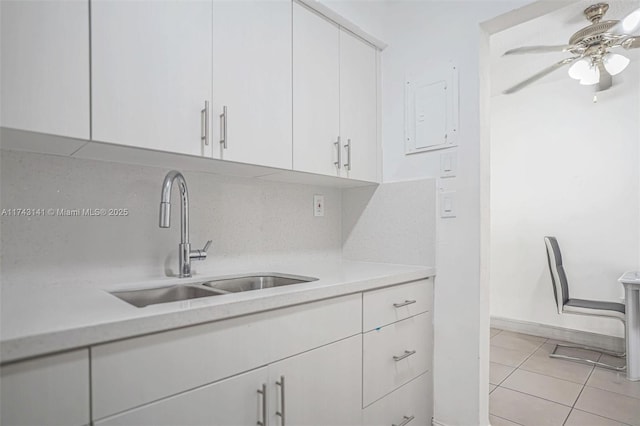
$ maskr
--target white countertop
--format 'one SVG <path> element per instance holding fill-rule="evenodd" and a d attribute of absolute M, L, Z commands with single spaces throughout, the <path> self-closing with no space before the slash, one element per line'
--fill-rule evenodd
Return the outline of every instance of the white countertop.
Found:
<path fill-rule="evenodd" d="M 222 270 L 188 279 L 166 278 L 151 281 L 114 284 L 100 288 L 75 284 L 3 284 L 0 317 L 0 359 L 2 363 L 40 355 L 98 344 L 110 341 L 289 306 L 368 290 L 393 284 L 421 279 L 435 275 L 435 268 L 427 267 L 361 262 L 342 261 L 337 263 L 288 265 L 266 271 L 249 269 Z M 148 306 L 143 308 L 137 308 L 111 295 L 108 291 L 157 287 L 177 283 L 200 282 L 221 276 L 266 272 L 292 274 L 319 278 L 316 281 L 288 286 Z"/>

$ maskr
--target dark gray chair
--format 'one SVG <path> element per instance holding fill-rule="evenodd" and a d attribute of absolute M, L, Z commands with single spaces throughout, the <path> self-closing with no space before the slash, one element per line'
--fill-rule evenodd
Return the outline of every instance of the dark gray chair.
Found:
<path fill-rule="evenodd" d="M 554 294 L 559 314 L 573 314 L 594 316 L 617 319 L 621 321 L 625 327 L 626 334 L 625 311 L 625 305 L 620 303 L 577 299 L 570 298 L 567 278 L 563 267 L 560 249 L 557 241 L 555 237 L 548 236 L 544 238 Z M 626 365 L 621 367 L 616 366 L 583 358 L 559 354 L 556 352 L 560 348 L 572 348 L 585 349 L 598 352 L 603 353 L 617 357 L 624 357 L 626 353 L 621 353 L 611 352 L 583 346 L 563 345 L 557 344 L 549 357 L 571 360 L 621 371 L 626 370 Z"/>

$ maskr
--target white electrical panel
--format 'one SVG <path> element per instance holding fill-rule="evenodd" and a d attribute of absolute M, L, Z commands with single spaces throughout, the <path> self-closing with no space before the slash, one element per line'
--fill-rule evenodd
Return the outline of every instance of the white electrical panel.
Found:
<path fill-rule="evenodd" d="M 430 63 L 409 71 L 405 83 L 405 154 L 411 154 L 456 146 L 458 127 L 459 104 L 458 99 L 458 68 L 449 62 L 441 63 Z"/>

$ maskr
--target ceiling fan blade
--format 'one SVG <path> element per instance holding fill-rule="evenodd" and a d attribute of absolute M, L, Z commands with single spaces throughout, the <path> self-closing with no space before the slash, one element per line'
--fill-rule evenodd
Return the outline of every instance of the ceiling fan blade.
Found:
<path fill-rule="evenodd" d="M 599 82 L 596 87 L 596 92 L 603 91 L 609 89 L 612 85 L 612 77 L 610 73 L 606 69 L 602 61 L 598 61 L 598 68 L 600 77 Z"/>
<path fill-rule="evenodd" d="M 514 86 L 502 92 L 505 94 L 510 94 L 514 93 L 518 91 L 549 74 L 558 69 L 564 66 L 572 63 L 581 58 L 579 55 L 574 57 L 565 59 L 554 64 L 544 69 L 525 80 Z"/>
<path fill-rule="evenodd" d="M 640 32 L 640 8 L 633 11 L 624 17 L 614 26 L 610 30 L 606 31 L 613 34 L 624 35 L 638 35 Z"/>
<path fill-rule="evenodd" d="M 568 45 L 559 45 L 555 46 L 525 46 L 508 50 L 502 56 L 517 54 L 539 53 L 560 52 L 565 52 L 569 50 L 572 46 Z"/>
<path fill-rule="evenodd" d="M 622 44 L 622 45 L 626 50 L 631 49 L 640 48 L 640 36 L 636 37 L 632 37 L 625 40 Z"/>

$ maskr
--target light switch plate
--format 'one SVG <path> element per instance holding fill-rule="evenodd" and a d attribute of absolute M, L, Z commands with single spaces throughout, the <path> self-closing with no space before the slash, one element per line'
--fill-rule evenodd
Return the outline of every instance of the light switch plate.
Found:
<path fill-rule="evenodd" d="M 450 177 L 455 177 L 457 169 L 457 152 L 450 152 L 441 154 L 441 178 Z"/>
<path fill-rule="evenodd" d="M 446 192 L 440 192 L 440 216 L 443 218 L 455 218 L 456 216 L 455 195 L 455 191 L 450 191 Z"/>
<path fill-rule="evenodd" d="M 314 216 L 317 217 L 323 217 L 324 215 L 324 195 L 320 195 L 316 194 L 318 195 L 314 195 Z"/>

